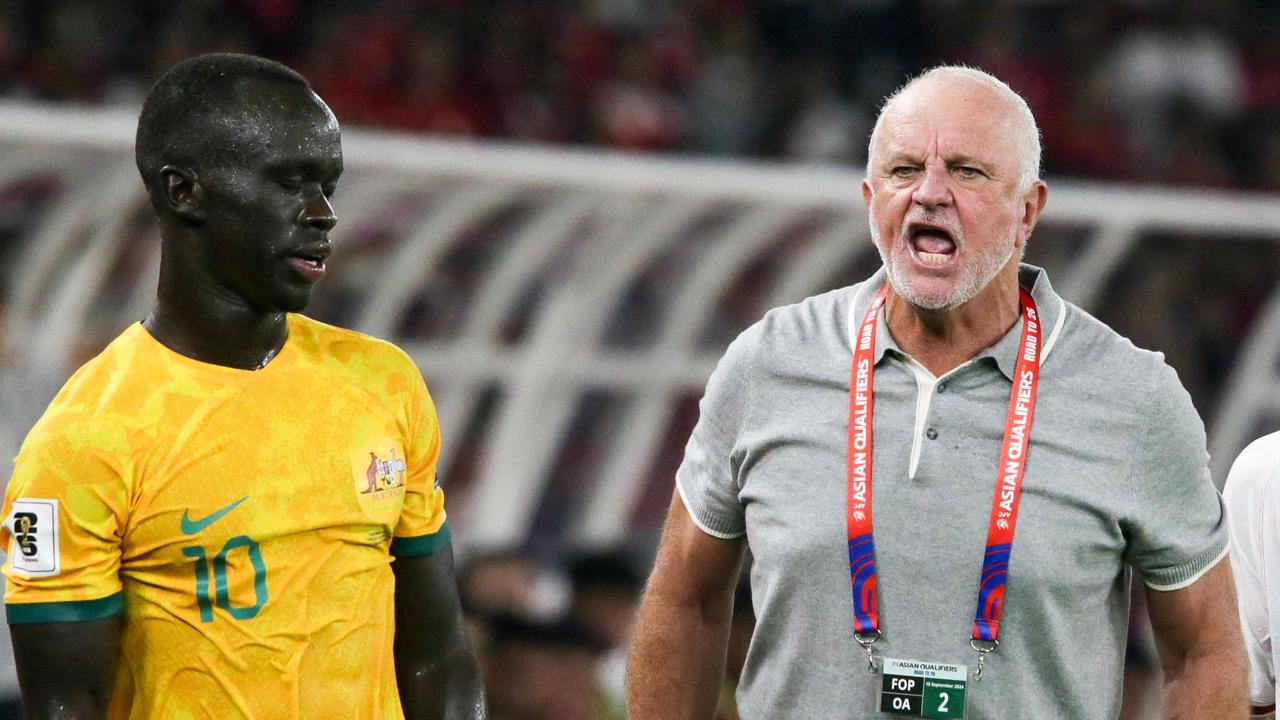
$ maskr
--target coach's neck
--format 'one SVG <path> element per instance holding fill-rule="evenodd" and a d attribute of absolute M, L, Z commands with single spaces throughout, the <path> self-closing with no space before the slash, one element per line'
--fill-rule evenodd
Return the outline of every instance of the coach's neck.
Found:
<path fill-rule="evenodd" d="M 890 286 L 885 306 L 886 324 L 898 347 L 920 363 L 938 378 L 976 356 L 999 341 L 1019 319 L 1020 309 L 1016 260 L 1005 267 L 972 299 L 956 307 L 937 309 L 927 309 L 914 305 L 900 295 Z"/>

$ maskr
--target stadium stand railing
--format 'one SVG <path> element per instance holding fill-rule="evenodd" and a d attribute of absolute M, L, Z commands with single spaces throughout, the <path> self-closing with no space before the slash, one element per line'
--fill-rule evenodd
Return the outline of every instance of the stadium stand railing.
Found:
<path fill-rule="evenodd" d="M 768 308 L 855 281 L 879 265 L 867 231 L 857 169 L 794 167 L 438 140 L 349 130 L 343 135 L 347 170 L 336 197 L 335 258 L 309 314 L 395 341 L 418 361 L 436 398 L 445 439 L 440 468 L 455 523 L 472 546 L 609 544 L 654 537 L 670 497 L 673 473 L 694 418 L 702 386 L 728 341 Z M 1233 456 L 1251 437 L 1280 428 L 1280 255 L 1280 197 L 1123 187 L 1051 180 L 1050 201 L 1026 258 L 1047 269 L 1066 298 L 1170 354 L 1207 421 L 1213 467 L 1219 485 Z M 27 428 L 70 372 L 150 307 L 158 264 L 158 234 L 132 161 L 135 112 L 8 103 L 0 105 L 0 446 L 11 458 Z"/>

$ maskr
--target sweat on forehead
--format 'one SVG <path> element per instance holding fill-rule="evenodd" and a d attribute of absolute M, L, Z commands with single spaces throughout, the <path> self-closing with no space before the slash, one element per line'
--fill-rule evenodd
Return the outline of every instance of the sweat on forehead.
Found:
<path fill-rule="evenodd" d="M 251 153 L 263 148 L 263 144 L 285 127 L 325 129 L 337 130 L 337 122 L 328 107 L 310 89 L 256 78 L 242 78 L 218 107 L 200 117 L 197 123 L 206 132 L 205 147 L 211 151 L 233 150 L 239 155 Z"/>
<path fill-rule="evenodd" d="M 140 115 L 135 145 L 136 161 L 145 183 L 150 187 L 164 164 L 194 161 L 212 142 L 219 145 L 221 130 L 233 130 L 254 119 L 245 112 L 257 112 L 260 120 L 273 110 L 284 113 L 303 101 L 329 112 L 312 92 L 305 78 L 285 65 L 263 58 L 249 55 L 220 53 L 197 56 L 174 66 L 159 79 L 149 92 Z"/>
<path fill-rule="evenodd" d="M 1020 189 L 1027 190 L 1039 177 L 1041 153 L 1039 133 L 1034 117 L 1024 99 L 999 79 L 981 70 L 960 66 L 941 66 L 930 70 L 910 80 L 887 98 L 875 123 L 868 147 L 867 162 L 868 176 L 877 159 L 881 130 L 886 122 L 894 119 L 900 111 L 942 99 L 958 100 L 962 103 L 970 101 L 979 103 L 978 112 L 1002 113 L 1009 128 L 1010 141 L 1015 145 L 1019 156 Z"/>

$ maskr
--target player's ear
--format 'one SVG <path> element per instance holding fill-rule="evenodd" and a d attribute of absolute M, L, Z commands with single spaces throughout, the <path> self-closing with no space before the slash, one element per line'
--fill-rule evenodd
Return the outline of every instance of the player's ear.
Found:
<path fill-rule="evenodd" d="M 172 165 L 166 165 L 159 170 L 161 199 L 165 208 L 181 219 L 191 222 L 202 222 L 206 216 L 203 206 L 204 191 L 195 172 L 188 168 Z"/>

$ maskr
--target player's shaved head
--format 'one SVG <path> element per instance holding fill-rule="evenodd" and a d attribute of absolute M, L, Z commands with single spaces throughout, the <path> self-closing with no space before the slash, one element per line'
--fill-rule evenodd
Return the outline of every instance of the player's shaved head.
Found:
<path fill-rule="evenodd" d="M 136 163 L 148 190 L 154 199 L 161 168 L 167 165 L 190 167 L 200 162 L 244 155 L 251 152 L 252 132 L 244 132 L 281 105 L 271 102 L 272 91 L 284 87 L 304 90 L 329 112 L 302 75 L 278 62 L 246 54 L 217 53 L 197 56 L 176 65 L 163 75 L 149 91 L 140 115 L 135 146 Z"/>

